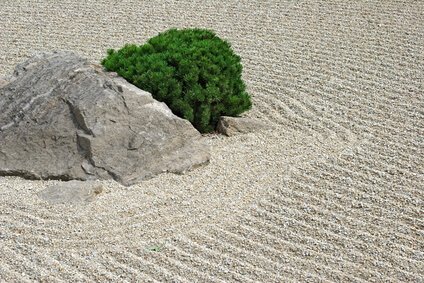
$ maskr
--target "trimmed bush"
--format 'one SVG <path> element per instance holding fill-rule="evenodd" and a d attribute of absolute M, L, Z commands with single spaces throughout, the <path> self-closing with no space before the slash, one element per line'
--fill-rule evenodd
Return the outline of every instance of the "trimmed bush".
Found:
<path fill-rule="evenodd" d="M 245 89 L 245 85 L 241 78 L 242 68 L 239 57 L 232 50 L 228 42 L 217 37 L 213 31 L 202 29 L 185 29 L 181 30 L 171 29 L 152 38 L 145 45 L 126 45 L 118 51 L 112 49 L 108 50 L 108 56 L 102 61 L 102 65 L 109 71 L 114 71 L 131 83 L 142 89 L 151 93 L 155 99 L 166 103 L 171 110 L 178 116 L 188 120 L 202 133 L 213 131 L 220 116 L 236 116 L 251 108 L 251 100 Z"/>

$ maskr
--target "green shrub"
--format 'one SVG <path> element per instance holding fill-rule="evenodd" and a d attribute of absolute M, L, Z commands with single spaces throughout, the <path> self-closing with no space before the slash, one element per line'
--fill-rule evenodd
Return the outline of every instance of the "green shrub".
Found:
<path fill-rule="evenodd" d="M 102 61 L 102 65 L 109 71 L 114 71 L 131 83 L 142 89 L 151 93 L 155 99 L 166 103 L 173 113 L 188 120 L 201 132 L 209 132 L 213 131 L 220 116 L 236 116 L 251 108 L 251 100 L 245 89 L 245 85 L 241 78 L 242 68 L 239 57 L 232 50 L 229 43 L 216 36 L 213 31 L 201 29 L 185 29 L 181 30 L 171 29 L 152 38 L 145 45 L 126 45 L 118 51 L 112 49 L 108 50 L 108 56 Z"/>

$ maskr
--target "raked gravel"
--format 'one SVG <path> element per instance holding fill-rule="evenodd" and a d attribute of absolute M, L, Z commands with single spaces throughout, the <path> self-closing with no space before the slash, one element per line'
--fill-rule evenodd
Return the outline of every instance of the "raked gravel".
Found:
<path fill-rule="evenodd" d="M 0 177 L 0 282 L 105 282 L 289 282 L 423 282 L 424 274 L 424 157 L 424 28 L 424 5 L 419 1 L 395 0 L 381 1 L 162 1 L 106 0 L 92 1 L 2 0 L 0 7 L 0 76 L 10 75 L 14 66 L 36 51 L 61 49 L 75 51 L 98 63 L 109 48 L 118 48 L 127 43 L 141 43 L 160 32 L 172 27 L 209 27 L 231 42 L 234 49 L 242 58 L 245 79 L 255 107 L 245 116 L 259 119 L 274 126 L 272 130 L 230 137 L 211 134 L 206 136 L 212 150 L 211 164 L 183 175 L 164 174 L 131 187 L 124 187 L 115 182 L 101 182 L 105 188 L 95 201 L 85 204 L 51 205 L 36 196 L 39 192 L 60 181 L 33 181 L 12 177 Z"/>

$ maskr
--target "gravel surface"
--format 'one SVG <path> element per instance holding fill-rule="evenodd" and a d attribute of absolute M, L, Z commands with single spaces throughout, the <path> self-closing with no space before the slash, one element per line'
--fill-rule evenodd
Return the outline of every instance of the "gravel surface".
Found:
<path fill-rule="evenodd" d="M 60 181 L 31 181 L 13 177 L 0 177 L 0 282 L 7 282 L 103 282 L 107 281 L 154 282 L 370 282 L 423 282 L 424 274 L 424 95 L 424 4 L 420 1 L 319 1 L 211 1 L 59 0 L 2 0 L 0 7 L 0 76 L 11 74 L 13 66 L 36 51 L 62 49 L 75 51 L 97 63 L 105 55 L 108 48 L 118 48 L 127 43 L 142 43 L 159 32 L 172 27 L 202 27 L 214 29 L 221 37 L 228 39 L 242 59 L 245 79 L 255 107 L 245 116 L 260 119 L 272 125 L 274 130 L 231 137 L 208 135 L 213 157 L 209 165 L 183 175 L 164 174 L 135 186 L 123 187 L 115 182 L 101 182 L 105 189 L 94 201 L 87 204 L 51 205 L 39 198 L 37 193 Z"/>

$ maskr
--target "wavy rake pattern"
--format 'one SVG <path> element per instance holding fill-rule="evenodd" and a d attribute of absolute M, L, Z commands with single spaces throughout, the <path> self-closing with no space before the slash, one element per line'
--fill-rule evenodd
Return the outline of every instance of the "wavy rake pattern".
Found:
<path fill-rule="evenodd" d="M 245 161 L 240 165 L 251 170 L 245 176 L 251 183 L 260 184 L 266 193 L 254 196 L 254 204 L 234 212 L 231 216 L 217 213 L 213 219 L 201 216 L 202 225 L 188 225 L 183 215 L 173 214 L 173 208 L 146 196 L 152 207 L 125 218 L 111 207 L 101 215 L 93 214 L 93 221 L 77 222 L 84 213 L 70 209 L 75 215 L 69 222 L 64 219 L 65 212 L 57 214 L 37 203 L 23 204 L 9 198 L 0 205 L 0 281 L 30 282 L 36 280 L 64 282 L 74 281 L 205 282 L 283 282 L 386 281 L 419 282 L 424 276 L 424 223 L 420 217 L 423 213 L 424 153 L 424 102 L 423 89 L 424 33 L 421 27 L 424 17 L 424 6 L 417 1 L 396 0 L 375 2 L 335 1 L 330 5 L 327 1 L 167 1 L 164 5 L 125 0 L 111 10 L 109 0 L 84 3 L 84 9 L 78 1 L 65 0 L 59 5 L 43 0 L 30 5 L 24 0 L 4 0 L 0 8 L 0 16 L 4 21 L 0 53 L 0 74 L 7 74 L 15 64 L 35 49 L 72 49 L 98 62 L 109 47 L 119 47 L 128 42 L 140 42 L 169 27 L 199 26 L 212 28 L 229 40 L 242 58 L 245 79 L 255 105 L 250 114 L 272 124 L 282 135 L 296 133 L 304 138 L 302 152 L 286 148 L 290 145 L 273 133 L 264 134 L 255 144 L 249 137 L 215 143 L 226 149 L 213 156 L 217 162 L 227 158 L 233 141 L 242 142 L 246 149 L 240 151 Z M 158 252 L 146 250 L 147 240 L 163 244 Z M 178 234 L 170 232 L 160 239 L 160 229 L 178 226 Z M 108 229 L 98 227 L 101 217 L 110 218 Z M 267 173 L 253 171 L 254 166 L 268 166 Z M 247 155 L 257 145 L 260 158 Z M 157 192 L 157 199 L 169 199 L 167 193 Z M 193 173 L 193 183 L 199 183 L 198 177 Z M 192 197 L 199 203 L 202 195 Z M 123 230 L 130 233 L 122 237 Z"/>

